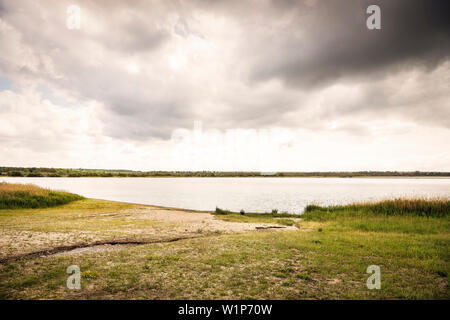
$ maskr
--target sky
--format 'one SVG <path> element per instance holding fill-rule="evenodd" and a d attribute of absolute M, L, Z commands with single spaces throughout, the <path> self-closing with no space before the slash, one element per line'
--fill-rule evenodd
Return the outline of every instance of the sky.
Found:
<path fill-rule="evenodd" d="M 184 1 L 46 0 L 0 0 L 0 166 L 57 167 L 149 170 L 344 171 L 378 170 L 421 171 L 450 171 L 450 25 L 448 1 L 390 0 L 327 1 L 323 0 Z M 380 29 L 368 29 L 367 21 L 373 14 L 366 9 L 372 4 L 380 8 Z"/>

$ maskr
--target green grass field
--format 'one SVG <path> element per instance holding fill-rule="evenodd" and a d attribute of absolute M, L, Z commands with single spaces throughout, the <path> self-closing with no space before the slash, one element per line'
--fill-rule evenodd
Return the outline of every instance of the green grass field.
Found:
<path fill-rule="evenodd" d="M 395 215 L 369 210 L 365 207 L 350 206 L 338 208 L 309 208 L 302 218 L 277 217 L 270 214 L 216 214 L 214 219 L 249 223 L 263 220 L 283 224 L 278 220 L 285 219 L 297 226 L 297 230 L 255 231 L 233 234 L 210 233 L 194 239 L 120 247 L 115 250 L 89 251 L 83 253 L 12 260 L 0 264 L 0 298 L 7 299 L 243 299 L 449 299 L 450 249 L 450 222 L 448 210 L 436 216 L 427 216 L 418 211 Z M 124 215 L 136 205 L 86 199 L 55 208 L 26 210 L 14 217 L 12 210 L 0 210 L 0 227 L 2 231 L 23 233 L 39 226 L 39 232 L 45 234 L 72 232 L 74 227 L 92 237 L 98 234 L 108 238 L 109 230 L 142 229 L 149 223 Z M 66 268 L 71 265 L 81 266 L 81 290 L 68 290 Z M 371 265 L 379 265 L 381 272 L 381 289 L 368 290 L 366 268 Z M 158 233 L 164 232 L 165 225 L 158 225 Z"/>

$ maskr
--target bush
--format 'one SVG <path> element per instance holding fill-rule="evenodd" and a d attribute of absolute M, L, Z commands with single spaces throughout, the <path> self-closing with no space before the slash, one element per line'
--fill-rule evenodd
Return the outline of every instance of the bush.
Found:
<path fill-rule="evenodd" d="M 217 207 L 216 206 L 215 213 L 218 214 L 225 215 L 233 213 L 230 211 L 221 209 Z"/>

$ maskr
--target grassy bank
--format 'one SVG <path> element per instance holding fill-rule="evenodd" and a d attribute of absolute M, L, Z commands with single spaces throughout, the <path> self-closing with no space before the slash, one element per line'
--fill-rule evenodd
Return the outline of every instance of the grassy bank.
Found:
<path fill-rule="evenodd" d="M 406 216 L 429 217 L 445 217 L 450 218 L 450 199 L 394 199 L 392 200 L 385 200 L 377 202 L 355 203 L 350 205 L 321 207 L 316 205 L 308 205 L 305 210 L 303 217 L 308 218 L 328 219 L 329 217 L 366 215 L 371 214 L 382 216 Z"/>
<path fill-rule="evenodd" d="M 74 201 L 84 199 L 81 196 L 74 194 L 61 191 L 55 191 L 28 184 L 22 184 L 0 183 L 0 209 L 12 209 L 35 208 L 43 208 L 56 206 L 66 204 Z"/>
<path fill-rule="evenodd" d="M 301 221 L 296 220 L 299 229 L 286 231 L 253 231 L 236 234 L 212 233 L 193 239 L 105 249 L 63 255 L 14 260 L 0 264 L 0 298 L 97 299 L 193 299 L 355 299 L 450 299 L 449 283 L 450 265 L 450 222 L 447 215 L 436 216 L 379 214 L 366 208 L 349 206 L 332 212 L 323 208 L 308 209 Z M 27 243 L 39 235 L 54 239 L 48 245 L 59 245 L 68 238 L 58 239 L 54 236 L 78 231 L 84 237 L 101 237 L 123 236 L 130 232 L 137 239 L 153 234 L 162 234 L 170 226 L 147 219 L 137 211 L 137 205 L 87 199 L 59 207 L 37 210 L 37 214 L 13 214 L 8 210 L 0 210 L 0 227 L 4 234 L 11 233 L 16 241 L 2 241 L 6 246 Z M 76 264 L 80 266 L 82 274 L 82 287 L 79 291 L 66 289 L 66 267 Z M 281 219 L 267 214 L 216 214 L 215 219 L 228 219 L 241 222 L 251 222 L 255 219 Z M 368 290 L 366 268 L 371 265 L 379 265 L 381 272 L 381 290 Z"/>

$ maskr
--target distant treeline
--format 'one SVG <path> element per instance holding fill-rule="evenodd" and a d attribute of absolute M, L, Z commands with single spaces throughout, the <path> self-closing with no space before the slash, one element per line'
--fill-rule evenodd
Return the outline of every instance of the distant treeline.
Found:
<path fill-rule="evenodd" d="M 121 170 L 85 169 L 53 168 L 40 168 L 32 167 L 28 168 L 22 167 L 0 167 L 0 176 L 23 177 L 450 177 L 450 172 L 428 172 L 412 171 L 408 172 L 390 171 L 369 171 L 347 172 L 275 172 L 271 173 L 259 172 L 249 172 L 237 171 L 233 172 L 215 171 L 143 171 Z"/>

